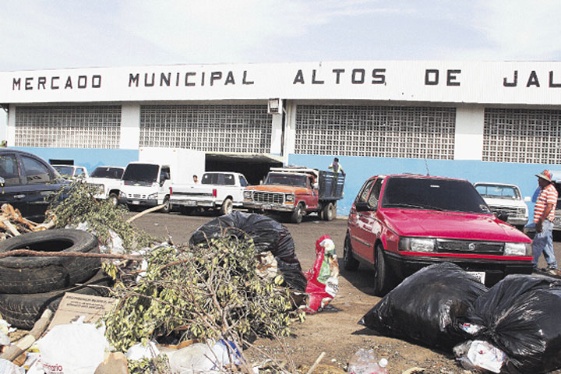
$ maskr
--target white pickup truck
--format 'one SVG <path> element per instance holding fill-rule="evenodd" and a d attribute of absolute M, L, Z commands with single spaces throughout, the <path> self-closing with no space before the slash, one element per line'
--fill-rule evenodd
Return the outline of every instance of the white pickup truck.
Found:
<path fill-rule="evenodd" d="M 95 196 L 98 199 L 109 199 L 112 205 L 116 206 L 118 203 L 118 199 L 122 183 L 122 178 L 125 168 L 118 166 L 98 166 L 86 179 L 86 183 L 99 189 L 99 194 Z"/>
<path fill-rule="evenodd" d="M 234 207 L 241 207 L 243 204 L 243 192 L 248 183 L 244 175 L 236 172 L 207 172 L 202 175 L 200 184 L 172 184 L 170 188 L 170 203 L 173 210 L 178 210 L 183 214 L 192 214 L 197 211 L 206 210 L 216 210 L 223 214 L 227 214 L 231 213 Z"/>

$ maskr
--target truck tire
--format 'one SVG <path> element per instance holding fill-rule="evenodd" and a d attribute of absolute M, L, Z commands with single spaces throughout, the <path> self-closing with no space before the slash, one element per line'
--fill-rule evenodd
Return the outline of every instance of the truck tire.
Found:
<path fill-rule="evenodd" d="M 351 244 L 350 239 L 350 238 L 348 231 L 345 237 L 343 251 L 343 267 L 345 270 L 352 271 L 356 271 L 360 265 L 359 261 L 354 258 Z"/>
<path fill-rule="evenodd" d="M 223 202 L 221 208 L 220 207 L 220 212 L 222 215 L 226 215 L 232 213 L 233 209 L 233 202 L 230 198 L 226 198 Z"/>
<path fill-rule="evenodd" d="M 304 213 L 302 204 L 298 204 L 294 211 L 292 212 L 291 217 L 290 219 L 292 223 L 294 223 L 298 224 L 302 222 L 303 217 Z"/>
<path fill-rule="evenodd" d="M 376 245 L 375 264 L 375 271 L 374 288 L 374 292 L 376 296 L 382 297 L 395 287 L 395 277 L 392 272 L 387 263 L 384 254 L 384 250 L 381 244 Z"/>
<path fill-rule="evenodd" d="M 172 207 L 169 196 L 166 196 L 163 201 L 164 206 L 160 211 L 163 213 L 167 213 L 171 212 L 172 208 Z"/>
<path fill-rule="evenodd" d="M 330 202 L 322 208 L 322 212 L 323 214 L 321 218 L 326 221 L 332 221 L 336 216 L 336 206 L 332 203 Z"/>
<path fill-rule="evenodd" d="M 101 268 L 101 262 L 99 258 L 76 257 L 48 257 L 19 256 L 0 258 L 0 294 L 19 294 L 42 293 L 65 288 L 89 279 Z M 0 242 L 0 253 L 6 252 L 17 249 L 27 249 L 46 252 L 99 253 L 99 245 L 97 237 L 87 231 L 72 229 L 53 229 L 44 231 L 28 233 L 15 237 Z"/>
<path fill-rule="evenodd" d="M 82 285 L 70 287 L 49 292 L 32 294 L 0 294 L 0 313 L 4 319 L 14 327 L 26 330 L 31 330 L 35 322 L 39 319 L 41 315 L 47 308 L 53 311 L 56 311 L 65 293 L 70 292 L 86 295 L 104 296 L 108 296 L 108 289 L 103 287 L 90 287 L 93 286 L 101 286 L 110 287 L 113 283 L 112 279 L 100 271 Z"/>
<path fill-rule="evenodd" d="M 114 193 L 110 193 L 108 199 L 112 206 L 116 207 L 118 204 L 118 195 Z"/>

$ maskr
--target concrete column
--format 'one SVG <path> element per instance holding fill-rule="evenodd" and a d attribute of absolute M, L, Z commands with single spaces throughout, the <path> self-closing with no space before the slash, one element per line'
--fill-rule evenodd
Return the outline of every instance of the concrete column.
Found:
<path fill-rule="evenodd" d="M 121 122 L 120 149 L 139 149 L 140 133 L 140 104 L 133 104 L 123 103 L 122 107 Z"/>
<path fill-rule="evenodd" d="M 455 141 L 454 160 L 482 160 L 484 123 L 484 112 L 485 108 L 482 106 L 467 106 L 456 109 L 456 126 Z"/>

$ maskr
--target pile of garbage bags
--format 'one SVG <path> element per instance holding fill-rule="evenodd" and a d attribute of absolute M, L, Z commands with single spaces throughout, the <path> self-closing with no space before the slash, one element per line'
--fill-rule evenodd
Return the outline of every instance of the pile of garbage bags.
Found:
<path fill-rule="evenodd" d="M 545 373 L 561 368 L 561 280 L 540 275 L 509 275 L 491 288 L 487 288 L 458 266 L 450 263 L 442 263 L 427 267 L 407 278 L 364 315 L 359 323 L 384 335 L 407 340 L 427 346 L 452 351 L 462 366 L 467 369 L 500 373 Z"/>

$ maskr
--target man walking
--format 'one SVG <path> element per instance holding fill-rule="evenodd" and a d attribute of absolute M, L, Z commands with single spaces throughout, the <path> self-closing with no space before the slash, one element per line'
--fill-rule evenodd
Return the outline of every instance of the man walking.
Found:
<path fill-rule="evenodd" d="M 555 274 L 557 270 L 557 265 L 553 245 L 553 223 L 558 197 L 558 193 L 553 183 L 551 172 L 545 169 L 542 173 L 537 174 L 540 191 L 535 204 L 533 221 L 536 229 L 536 233 L 532 243 L 533 253 L 533 261 L 534 269 L 537 269 L 538 261 L 542 253 L 547 263 L 547 270 Z"/>

